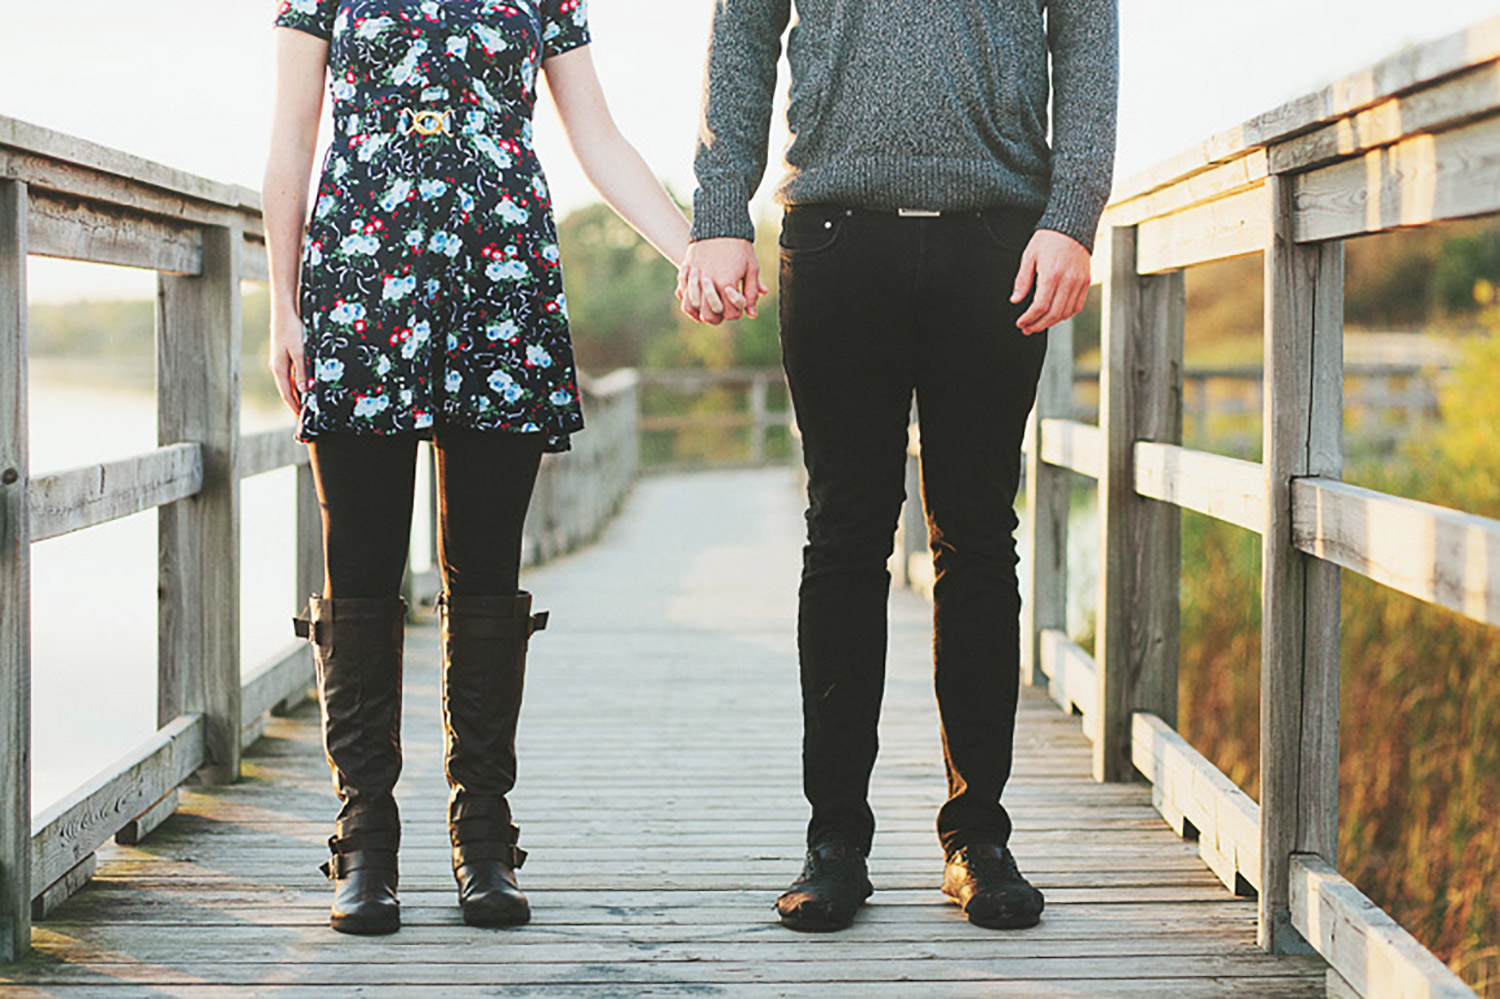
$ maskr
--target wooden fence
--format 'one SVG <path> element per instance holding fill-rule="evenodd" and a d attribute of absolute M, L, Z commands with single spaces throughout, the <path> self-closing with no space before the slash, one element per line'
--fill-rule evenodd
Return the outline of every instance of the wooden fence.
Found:
<path fill-rule="evenodd" d="M 1440 392 L 1452 365 L 1396 361 L 1344 364 L 1344 446 L 1365 453 L 1393 453 L 1420 428 L 1433 424 L 1439 417 Z M 1262 443 L 1255 425 L 1261 417 L 1264 392 L 1264 370 L 1257 364 L 1218 367 L 1200 366 L 1185 367 L 1181 374 L 1184 435 L 1188 440 L 1213 441 L 1215 446 L 1231 452 L 1251 452 Z M 1100 376 L 1097 370 L 1074 371 L 1074 406 L 1070 418 L 1089 423 L 1097 423 Z"/>
<path fill-rule="evenodd" d="M 781 368 L 651 370 L 642 372 L 643 403 L 640 430 L 647 442 L 658 435 L 670 438 L 666 456 L 654 453 L 643 462 L 644 469 L 655 471 L 675 470 L 689 467 L 742 465 L 755 466 L 792 459 L 793 448 L 777 448 L 773 433 L 791 433 L 793 417 Z M 683 457 L 681 443 L 685 435 L 706 431 L 743 438 L 731 444 L 716 440 L 715 455 L 696 457 Z M 706 411 L 690 403 L 685 409 L 661 406 L 663 401 L 698 398 L 723 392 L 731 408 Z M 662 412 L 664 408 L 678 411 Z"/>
<path fill-rule="evenodd" d="M 93 870 L 95 849 L 114 835 L 133 843 L 173 812 L 177 786 L 190 777 L 222 783 L 238 778 L 241 747 L 258 734 L 266 712 L 304 695 L 312 679 L 311 648 L 300 642 L 260 667 L 242 671 L 240 660 L 240 480 L 296 465 L 297 592 L 308 595 L 322 587 L 319 514 L 305 451 L 286 430 L 240 436 L 241 281 L 265 282 L 266 259 L 258 196 L 245 188 L 223 185 L 15 120 L 0 117 L 0 554 L 0 835 L 0 962 L 14 959 L 29 948 L 31 922 L 85 882 Z M 30 789 L 30 544 L 154 508 L 159 516 L 158 732 L 135 750 L 33 819 Z M 128 266 L 158 271 L 157 350 L 158 447 L 147 454 L 44 476 L 31 476 L 28 469 L 26 282 L 29 254 Z M 587 540 L 612 512 L 635 475 L 637 384 L 633 372 L 622 372 L 585 386 L 591 428 L 568 461 L 546 465 L 527 530 L 529 556 L 546 557 Z"/>
<path fill-rule="evenodd" d="M 1258 895 L 1261 943 L 1273 951 L 1316 950 L 1330 965 L 1329 995 L 1375 999 L 1473 999 L 1472 990 L 1337 872 L 1340 568 L 1491 625 L 1500 625 L 1500 522 L 1342 483 L 1344 239 L 1462 217 L 1500 214 L 1500 17 L 1396 56 L 1218 136 L 1120 187 L 1106 215 L 1093 260 L 1104 301 L 1100 419 L 1096 426 L 1072 419 L 1072 327 L 1054 329 L 1027 444 L 1028 588 L 1023 624 L 1023 668 L 1061 704 L 1082 714 L 1098 780 L 1147 779 L 1163 817 L 1182 835 L 1196 837 L 1202 857 L 1231 890 Z M 1176 733 L 1181 514 L 1184 507 L 1259 533 L 1262 541 L 1261 798 L 1259 806 Z M 1257 252 L 1264 255 L 1265 310 L 1261 463 L 1183 448 L 1183 267 Z M 1094 655 L 1072 642 L 1066 632 L 1068 497 L 1073 472 L 1098 483 L 1100 543 Z M 925 531 L 916 512 L 904 526 L 907 558 L 925 550 Z"/>

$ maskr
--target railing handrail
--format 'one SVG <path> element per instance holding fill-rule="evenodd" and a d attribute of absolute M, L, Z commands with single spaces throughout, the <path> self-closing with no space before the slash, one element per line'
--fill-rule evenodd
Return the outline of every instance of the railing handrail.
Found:
<path fill-rule="evenodd" d="M 304 695 L 312 681 L 311 648 L 297 642 L 255 669 L 241 670 L 239 651 L 239 481 L 290 466 L 297 468 L 297 593 L 313 593 L 321 586 L 320 515 L 307 454 L 287 429 L 240 435 L 240 282 L 267 280 L 259 194 L 0 115 L 0 471 L 0 785 L 7 789 L 0 812 L 0 962 L 17 958 L 29 948 L 30 924 L 87 881 L 94 869 L 94 850 L 113 835 L 134 843 L 173 812 L 179 783 L 195 773 L 212 782 L 237 779 L 240 749 L 259 735 L 268 712 Z M 30 547 L 34 542 L 155 509 L 160 516 L 158 732 L 33 819 L 30 788 Z M 26 261 L 35 254 L 158 271 L 158 447 L 144 454 L 33 477 L 27 454 Z M 597 378 L 579 375 L 591 424 L 566 463 L 544 462 L 526 528 L 527 555 L 534 561 L 573 548 L 593 537 L 618 506 L 636 473 L 639 376 L 623 369 Z"/>
<path fill-rule="evenodd" d="M 1115 208 L 1203 173 L 1206 169 L 1277 146 L 1283 147 L 1276 167 L 1283 171 L 1287 166 L 1316 162 L 1311 150 L 1338 159 L 1342 143 L 1326 144 L 1331 135 L 1290 147 L 1290 142 L 1333 122 L 1350 119 L 1394 98 L 1500 59 L 1500 16 L 1424 43 L 1408 46 L 1363 69 L 1344 76 L 1311 93 L 1298 96 L 1114 183 L 1111 206 Z"/>

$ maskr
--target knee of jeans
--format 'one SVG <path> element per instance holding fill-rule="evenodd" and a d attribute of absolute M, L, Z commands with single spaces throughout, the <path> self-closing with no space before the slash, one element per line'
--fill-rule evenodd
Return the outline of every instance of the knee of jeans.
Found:
<path fill-rule="evenodd" d="M 894 549 L 895 529 L 895 516 L 842 516 L 810 513 L 808 517 L 808 542 L 804 552 L 804 563 L 809 568 L 838 571 L 883 570 Z"/>
<path fill-rule="evenodd" d="M 934 530 L 929 532 L 929 546 L 936 568 L 953 567 L 984 567 L 1002 571 L 1013 571 L 1018 564 L 1017 543 L 1011 532 L 995 529 L 986 529 L 959 534 L 945 533 Z"/>

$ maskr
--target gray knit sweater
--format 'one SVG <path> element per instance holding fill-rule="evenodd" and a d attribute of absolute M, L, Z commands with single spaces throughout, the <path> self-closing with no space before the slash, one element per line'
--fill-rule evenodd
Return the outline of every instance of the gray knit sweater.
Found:
<path fill-rule="evenodd" d="M 833 202 L 878 208 L 959 209 L 1012 206 L 1041 212 L 1039 227 L 1061 231 L 1091 248 L 1112 179 L 1118 69 L 1117 0 L 796 0 L 797 17 L 787 41 L 792 80 L 788 113 L 792 141 L 786 152 L 788 173 L 776 195 L 782 204 Z M 696 169 L 693 239 L 754 236 L 747 205 L 766 169 L 768 136 L 782 35 L 791 19 L 792 0 L 716 0 Z M 1052 145 L 1048 143 L 1048 97 L 1052 100 Z"/>

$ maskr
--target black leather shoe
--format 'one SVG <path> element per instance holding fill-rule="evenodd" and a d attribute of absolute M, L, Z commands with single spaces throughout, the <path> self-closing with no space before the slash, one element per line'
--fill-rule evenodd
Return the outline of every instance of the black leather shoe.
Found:
<path fill-rule="evenodd" d="M 363 842 L 353 837 L 346 839 L 330 838 L 329 844 L 334 856 L 320 868 L 335 884 L 335 896 L 330 915 L 330 927 L 339 932 L 361 935 L 382 935 L 396 932 L 401 924 L 397 892 L 398 874 L 395 848 L 386 847 L 379 834 L 355 834 L 375 843 Z"/>
<path fill-rule="evenodd" d="M 530 920 L 529 901 L 519 887 L 515 872 L 524 860 L 526 853 L 514 845 L 490 841 L 457 845 L 453 849 L 454 870 L 463 918 L 468 925 L 484 927 L 506 927 L 523 925 Z"/>
<path fill-rule="evenodd" d="M 971 844 L 956 851 L 947 861 L 942 891 L 960 905 L 971 923 L 990 929 L 1013 929 L 1031 927 L 1039 922 L 1044 906 L 1044 896 L 1023 877 L 1010 850 L 995 844 Z"/>
<path fill-rule="evenodd" d="M 786 892 L 777 899 L 776 908 L 783 925 L 795 930 L 809 932 L 826 932 L 844 929 L 851 924 L 858 909 L 874 891 L 868 877 L 864 850 L 839 842 L 825 842 L 809 849 L 802 872 Z"/>

